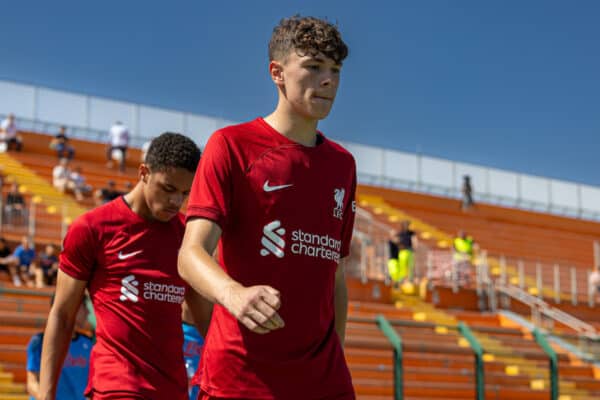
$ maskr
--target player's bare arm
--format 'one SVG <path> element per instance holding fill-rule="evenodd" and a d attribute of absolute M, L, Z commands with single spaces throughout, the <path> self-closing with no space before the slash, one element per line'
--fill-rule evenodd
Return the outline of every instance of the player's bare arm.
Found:
<path fill-rule="evenodd" d="M 335 328 L 343 348 L 345 340 L 345 334 L 347 318 L 348 300 L 348 296 L 346 283 L 344 270 L 347 261 L 347 257 L 341 259 L 336 271 L 335 280 L 334 302 L 335 312 Z"/>
<path fill-rule="evenodd" d="M 221 228 L 215 223 L 207 219 L 199 218 L 188 221 L 179 257 L 178 268 L 182 278 L 188 282 L 191 287 L 210 301 L 222 305 L 244 325 L 253 332 L 262 334 L 284 327 L 284 322 L 277 312 L 281 304 L 279 292 L 270 286 L 262 285 L 245 287 L 228 276 L 218 264 L 212 256 L 221 234 Z"/>
<path fill-rule="evenodd" d="M 194 290 L 188 289 L 185 294 L 185 301 L 182 307 L 187 307 L 192 317 L 197 330 L 204 338 L 206 336 L 212 313 L 212 303 L 198 293 Z"/>
<path fill-rule="evenodd" d="M 27 393 L 36 400 L 39 400 L 40 398 L 39 392 L 40 388 L 39 382 L 40 376 L 38 372 L 27 371 L 27 378 L 26 385 Z"/>
<path fill-rule="evenodd" d="M 56 389 L 61 370 L 72 336 L 76 315 L 84 295 L 87 282 L 74 279 L 59 269 L 54 302 L 49 314 L 43 340 L 40 375 L 40 382 L 39 395 L 42 400 L 55 400 Z"/>

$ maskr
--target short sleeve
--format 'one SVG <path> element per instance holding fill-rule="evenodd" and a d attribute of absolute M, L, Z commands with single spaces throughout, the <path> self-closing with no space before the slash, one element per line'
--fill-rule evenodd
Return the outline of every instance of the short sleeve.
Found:
<path fill-rule="evenodd" d="M 27 371 L 40 373 L 41 357 L 41 352 L 42 348 L 43 338 L 42 334 L 35 334 L 31 339 L 27 347 Z"/>
<path fill-rule="evenodd" d="M 232 191 L 231 173 L 232 169 L 232 158 L 229 145 L 221 132 L 217 131 L 211 137 L 206 145 L 196 172 L 188 203 L 186 220 L 197 217 L 206 218 L 213 221 L 223 228 L 229 215 Z"/>
<path fill-rule="evenodd" d="M 356 167 L 354 159 L 352 157 L 352 181 L 347 203 L 343 214 L 344 216 L 342 231 L 342 241 L 341 256 L 342 258 L 348 256 L 350 252 L 350 248 L 353 232 L 356 209 L 356 198 L 355 200 L 357 183 L 356 172 Z"/>
<path fill-rule="evenodd" d="M 63 243 L 63 250 L 60 255 L 59 260 L 59 268 L 65 273 L 75 279 L 89 282 L 95 263 L 99 238 L 93 234 L 92 230 L 88 222 L 85 218 L 78 218 L 69 228 Z"/>

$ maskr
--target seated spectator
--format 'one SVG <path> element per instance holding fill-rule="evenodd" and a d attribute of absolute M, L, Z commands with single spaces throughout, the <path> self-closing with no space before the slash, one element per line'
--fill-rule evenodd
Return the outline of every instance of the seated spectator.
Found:
<path fill-rule="evenodd" d="M 87 320 L 89 312 L 86 306 L 85 297 L 76 313 L 75 324 L 72 339 L 62 368 L 56 391 L 56 399 L 75 400 L 83 400 L 87 398 L 84 395 L 88 379 L 90 354 L 93 346 L 93 337 L 86 330 L 88 326 Z M 30 341 L 27 348 L 27 379 L 26 386 L 28 394 L 34 399 L 39 399 L 41 361 L 41 357 L 43 340 L 43 331 L 33 336 Z"/>
<path fill-rule="evenodd" d="M 73 176 L 73 171 L 69 167 L 69 160 L 65 158 L 61 158 L 58 165 L 54 167 L 52 175 L 53 175 L 53 185 L 55 188 L 63 193 L 72 193 L 75 195 L 76 199 L 80 201 L 83 200 L 83 193 L 78 185 L 79 182 L 80 185 L 81 180 L 77 183 L 72 178 Z M 78 178 L 78 173 L 76 173 L 75 177 Z"/>
<path fill-rule="evenodd" d="M 31 279 L 31 265 L 34 260 L 36 255 L 35 250 L 30 240 L 27 236 L 24 236 L 21 241 L 21 245 L 18 245 L 11 257 L 11 263 L 16 268 L 16 272 L 22 282 L 24 282 L 27 286 L 32 287 L 34 282 Z M 15 284 L 16 286 L 20 286 L 19 284 Z"/>
<path fill-rule="evenodd" d="M 4 271 L 9 274 L 9 276 L 15 286 L 21 286 L 21 280 L 19 275 L 17 272 L 16 265 L 13 260 L 11 256 L 11 251 L 5 238 L 0 237 L 0 271 Z"/>
<path fill-rule="evenodd" d="M 77 166 L 74 171 L 70 172 L 69 179 L 72 183 L 73 188 L 72 190 L 76 197 L 77 201 L 83 201 L 84 196 L 92 192 L 92 187 L 86 183 L 86 180 L 82 173 L 82 170 L 80 166 Z"/>
<path fill-rule="evenodd" d="M 107 150 L 107 167 L 112 168 L 114 158 L 119 162 L 119 168 L 121 172 L 125 172 L 127 150 L 129 143 L 129 130 L 122 122 L 118 121 L 110 128 Z"/>
<path fill-rule="evenodd" d="M 50 143 L 50 148 L 56 151 L 59 159 L 65 158 L 69 160 L 72 160 L 74 156 L 74 148 L 69 144 L 69 140 L 66 134 L 66 126 L 61 126 L 58 135 L 57 133 Z"/>
<path fill-rule="evenodd" d="M 58 258 L 56 254 L 56 250 L 54 246 L 50 244 L 48 244 L 45 249 L 44 253 L 39 256 L 37 261 L 32 263 L 33 275 L 35 278 L 35 284 L 37 288 L 41 288 L 55 284 L 58 270 Z"/>
<path fill-rule="evenodd" d="M 96 201 L 97 205 L 104 204 L 117 198 L 123 194 L 123 193 L 117 190 L 115 182 L 109 179 L 107 187 L 105 187 L 96 191 L 95 196 Z"/>
<path fill-rule="evenodd" d="M 6 150 L 10 150 L 12 146 L 17 151 L 21 151 L 23 142 L 22 138 L 18 133 L 17 124 L 16 126 L 15 118 L 13 114 L 9 114 L 7 118 L 0 123 L 0 142 L 5 146 Z"/>
<path fill-rule="evenodd" d="M 22 195 L 19 190 L 19 186 L 17 182 L 13 182 L 10 190 L 7 195 L 6 200 L 5 207 L 6 223 L 11 225 L 16 223 L 19 224 L 24 224 L 26 217 L 26 210 L 25 201 Z"/>
<path fill-rule="evenodd" d="M 127 181 L 124 185 L 125 191 L 124 189 L 124 193 L 128 193 L 129 192 L 133 189 L 133 185 L 132 182 Z"/>

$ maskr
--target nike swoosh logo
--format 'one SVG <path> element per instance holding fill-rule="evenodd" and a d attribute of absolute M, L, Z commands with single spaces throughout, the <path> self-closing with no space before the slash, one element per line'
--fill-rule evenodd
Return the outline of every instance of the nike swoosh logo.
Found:
<path fill-rule="evenodd" d="M 124 254 L 121 252 L 119 252 L 118 257 L 119 260 L 124 260 L 134 256 L 141 253 L 142 251 L 143 250 L 139 250 L 130 253 Z"/>
<path fill-rule="evenodd" d="M 289 184 L 274 186 L 269 186 L 269 182 L 268 180 L 264 182 L 263 190 L 266 192 L 270 192 L 282 189 L 293 186 L 293 184 Z"/>

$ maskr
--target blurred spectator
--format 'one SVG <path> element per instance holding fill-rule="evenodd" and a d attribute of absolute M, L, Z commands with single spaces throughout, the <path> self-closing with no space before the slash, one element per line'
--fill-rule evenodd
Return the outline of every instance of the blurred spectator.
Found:
<path fill-rule="evenodd" d="M 7 194 L 5 207 L 6 223 L 9 224 L 23 224 L 26 219 L 26 210 L 25 201 L 23 196 L 19 190 L 19 186 L 17 182 L 13 182 L 10 190 Z"/>
<path fill-rule="evenodd" d="M 21 282 L 19 274 L 17 273 L 16 264 L 11 256 L 11 251 L 5 238 L 0 237 L 0 271 L 6 271 L 9 275 L 12 281 L 15 286 L 21 286 Z"/>
<path fill-rule="evenodd" d="M 109 179 L 107 187 L 105 187 L 96 191 L 95 196 L 96 201 L 97 205 L 104 204 L 117 198 L 123 194 L 123 193 L 117 190 L 115 182 Z"/>
<path fill-rule="evenodd" d="M 401 223 L 401 229 L 394 234 L 391 239 L 391 249 L 393 244 L 397 249 L 397 259 L 391 259 L 388 263 L 388 267 L 391 279 L 396 283 L 407 281 L 413 282 L 415 280 L 414 273 L 414 247 L 416 244 L 416 239 L 415 232 L 410 229 L 410 221 L 406 220 Z"/>
<path fill-rule="evenodd" d="M 83 200 L 83 192 L 80 186 L 82 178 L 78 172 L 73 172 L 69 167 L 69 160 L 66 158 L 61 158 L 58 165 L 54 167 L 52 175 L 53 175 L 53 184 L 55 188 L 63 193 L 73 193 L 78 201 Z M 79 180 L 78 182 L 74 181 L 73 177 Z M 85 179 L 83 179 L 83 185 L 85 185 Z"/>
<path fill-rule="evenodd" d="M 56 399 L 75 400 L 83 400 L 87 398 L 83 395 L 87 385 L 89 369 L 89 363 L 91 351 L 93 344 L 93 337 L 86 330 L 89 311 L 86 306 L 85 297 L 77 311 L 72 339 L 62 368 L 56 391 Z M 38 333 L 31 338 L 27 348 L 27 380 L 26 387 L 31 399 L 39 399 L 41 358 L 43 339 L 43 333 Z M 52 304 L 54 296 L 51 301 Z"/>
<path fill-rule="evenodd" d="M 124 193 L 128 193 L 129 192 L 133 189 L 133 185 L 132 182 L 128 181 L 127 180 L 124 185 L 125 190 Z"/>
<path fill-rule="evenodd" d="M 460 230 L 453 241 L 453 248 L 454 252 L 453 257 L 453 270 L 451 273 L 451 279 L 463 284 L 469 283 L 472 272 L 474 253 L 477 247 L 472 237 L 467 234 L 464 230 Z"/>
<path fill-rule="evenodd" d="M 73 191 L 78 201 L 83 201 L 84 196 L 92 192 L 92 187 L 86 183 L 86 180 L 82 173 L 82 168 L 79 166 L 75 168 L 75 170 L 70 172 L 69 176 L 69 180 L 73 183 Z"/>
<path fill-rule="evenodd" d="M 66 126 L 61 126 L 59 131 L 51 141 L 50 144 L 50 148 L 56 151 L 59 159 L 65 158 L 71 160 L 73 159 L 74 155 L 74 148 L 69 144 L 69 140 L 66 134 Z"/>
<path fill-rule="evenodd" d="M 126 155 L 129 142 L 129 130 L 122 122 L 118 121 L 110 128 L 109 135 L 109 139 L 107 149 L 108 168 L 112 168 L 114 159 L 119 162 L 119 169 L 123 172 L 125 171 Z"/>
<path fill-rule="evenodd" d="M 17 246 L 11 257 L 11 263 L 16 267 L 16 271 L 21 281 L 31 288 L 33 285 L 31 278 L 31 274 L 30 267 L 36 256 L 35 250 L 30 240 L 27 236 L 23 236 L 21 241 L 21 245 Z M 20 282 L 15 284 L 16 286 L 20 286 Z"/>
<path fill-rule="evenodd" d="M 465 211 L 469 210 L 474 204 L 472 195 L 473 191 L 471 183 L 470 176 L 468 175 L 463 175 L 462 196 L 462 210 Z"/>
<path fill-rule="evenodd" d="M 21 151 L 22 147 L 22 137 L 18 133 L 17 124 L 16 126 L 15 118 L 13 114 L 9 114 L 6 119 L 4 119 L 0 125 L 0 143 L 2 143 L 6 150 L 10 150 L 11 147 L 14 147 L 16 151 Z"/>
<path fill-rule="evenodd" d="M 33 273 L 35 280 L 35 284 L 37 288 L 42 288 L 55 283 L 58 270 L 58 259 L 55 248 L 52 244 L 48 244 L 45 248 L 45 250 L 32 265 Z"/>

